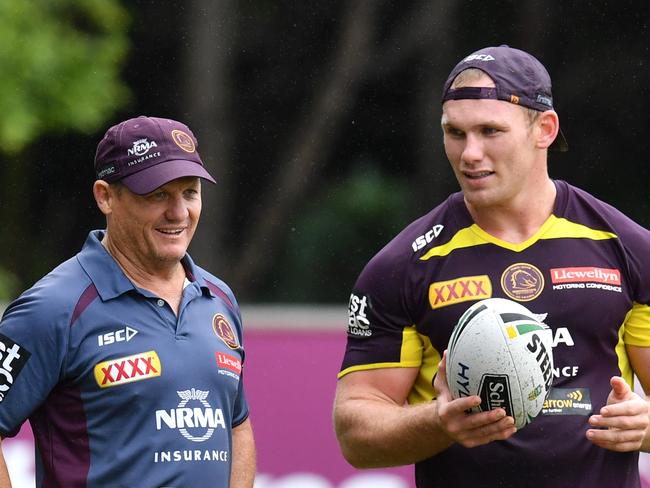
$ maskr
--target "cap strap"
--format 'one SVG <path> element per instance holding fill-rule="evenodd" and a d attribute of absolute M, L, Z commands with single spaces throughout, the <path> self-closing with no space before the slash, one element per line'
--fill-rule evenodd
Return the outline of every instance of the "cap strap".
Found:
<path fill-rule="evenodd" d="M 450 89 L 444 94 L 443 101 L 450 100 L 475 99 L 498 99 L 497 91 L 495 87 L 462 87 L 455 89 Z"/>
<path fill-rule="evenodd" d="M 443 96 L 443 102 L 449 100 L 476 99 L 492 99 L 504 101 L 539 111 L 553 110 L 552 101 L 549 97 L 539 96 L 534 100 L 522 95 L 517 95 L 510 93 L 505 93 L 494 87 L 462 87 L 455 89 L 449 89 Z"/>

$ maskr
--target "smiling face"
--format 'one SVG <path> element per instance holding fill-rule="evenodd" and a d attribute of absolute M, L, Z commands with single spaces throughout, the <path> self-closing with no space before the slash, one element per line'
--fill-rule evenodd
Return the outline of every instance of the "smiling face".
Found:
<path fill-rule="evenodd" d="M 110 188 L 110 197 L 107 201 L 107 211 L 102 210 L 107 216 L 107 236 L 109 249 L 115 249 L 132 264 L 151 273 L 178 265 L 185 254 L 195 232 L 201 210 L 201 190 L 199 178 L 187 177 L 174 180 L 146 195 L 136 195 L 124 187 Z"/>
<path fill-rule="evenodd" d="M 490 99 L 447 100 L 443 105 L 442 125 L 445 151 L 468 205 L 475 210 L 496 207 L 516 206 L 518 201 L 535 191 L 535 186 L 541 184 L 548 178 L 545 159 L 537 143 L 537 121 L 531 123 L 524 108 L 511 103 Z M 462 86 L 483 87 L 495 86 L 489 77 L 483 75 L 469 81 Z"/>

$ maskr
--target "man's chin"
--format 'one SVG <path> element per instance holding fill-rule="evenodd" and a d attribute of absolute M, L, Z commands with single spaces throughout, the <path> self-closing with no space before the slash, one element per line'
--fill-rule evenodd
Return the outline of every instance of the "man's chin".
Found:
<path fill-rule="evenodd" d="M 496 199 L 494 193 L 487 190 L 477 191 L 465 191 L 464 189 L 463 193 L 465 201 L 470 205 L 477 207 L 483 207 L 490 206 L 495 203 Z"/>
<path fill-rule="evenodd" d="M 157 260 L 163 263 L 172 264 L 180 262 L 183 257 L 184 257 L 186 252 L 186 248 L 181 249 L 167 250 L 161 250 L 157 255 Z"/>

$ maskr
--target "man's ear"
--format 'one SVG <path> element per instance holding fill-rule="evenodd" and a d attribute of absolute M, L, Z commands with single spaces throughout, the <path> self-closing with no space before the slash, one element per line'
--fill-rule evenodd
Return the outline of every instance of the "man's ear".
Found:
<path fill-rule="evenodd" d="M 538 130 L 537 147 L 541 149 L 548 149 L 558 135 L 559 129 L 559 118 L 556 112 L 551 110 L 540 113 L 537 123 Z"/>
<path fill-rule="evenodd" d="M 112 213 L 112 207 L 115 197 L 115 193 L 108 183 L 103 180 L 96 180 L 93 185 L 93 194 L 98 207 L 103 214 L 107 216 Z"/>

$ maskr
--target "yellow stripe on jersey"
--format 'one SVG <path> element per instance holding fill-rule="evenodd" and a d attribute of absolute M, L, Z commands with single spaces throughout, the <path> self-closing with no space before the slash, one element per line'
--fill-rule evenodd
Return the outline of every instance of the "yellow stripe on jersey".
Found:
<path fill-rule="evenodd" d="M 547 233 L 541 238 L 545 239 L 566 238 L 583 238 L 593 240 L 600 240 L 613 239 L 617 238 L 617 235 L 611 232 L 593 229 L 581 224 L 575 223 L 563 218 L 558 218 L 552 215 L 549 219 L 554 219 L 554 224 L 549 228 Z"/>
<path fill-rule="evenodd" d="M 459 230 L 447 243 L 434 247 L 422 256 L 419 260 L 427 260 L 436 256 L 445 256 L 458 249 L 488 244 L 492 244 L 516 252 L 520 252 L 528 248 L 540 240 L 547 239 L 570 238 L 583 238 L 593 240 L 601 240 L 617 238 L 616 234 L 609 232 L 590 228 L 584 225 L 551 215 L 532 237 L 521 243 L 515 244 L 502 240 L 487 233 L 476 224 Z"/>
<path fill-rule="evenodd" d="M 626 316 L 623 324 L 619 329 L 618 338 L 618 342 L 615 348 L 615 350 L 618 360 L 618 364 L 621 375 L 632 389 L 634 386 L 634 373 L 628 357 L 624 339 L 626 335 L 626 324 L 633 311 L 632 309 Z"/>
<path fill-rule="evenodd" d="M 415 404 L 428 402 L 435 398 L 435 391 L 433 387 L 433 379 L 438 370 L 438 366 L 442 356 L 440 352 L 433 347 L 428 336 L 424 335 L 419 335 L 423 345 L 422 358 L 422 364 L 415 382 L 408 396 L 408 404 Z"/>
<path fill-rule="evenodd" d="M 487 244 L 487 242 L 475 232 L 474 228 L 481 230 L 475 223 L 471 226 L 460 230 L 452 237 L 450 241 L 445 244 L 431 248 L 427 253 L 420 257 L 420 260 L 427 260 L 435 256 L 445 256 L 458 249 L 477 246 Z"/>
<path fill-rule="evenodd" d="M 403 328 L 402 337 L 401 358 L 400 363 L 407 366 L 415 365 L 419 367 L 423 364 L 422 363 L 424 345 L 422 341 L 422 336 L 418 333 L 415 325 Z"/>
<path fill-rule="evenodd" d="M 634 372 L 627 354 L 626 345 L 631 345 L 641 347 L 650 347 L 650 306 L 634 302 L 631 310 L 627 313 L 623 324 L 619 329 L 619 339 L 615 349 L 618 359 L 619 368 L 622 376 L 632 388 L 634 384 Z"/>
<path fill-rule="evenodd" d="M 363 371 L 376 369 L 395 368 L 420 367 L 422 364 L 423 344 L 420 336 L 417 332 L 415 325 L 404 327 L 402 334 L 402 339 L 400 355 L 400 360 L 397 362 L 385 362 L 364 364 L 352 366 L 345 369 L 338 373 L 337 378 L 339 379 L 348 374 L 355 371 Z"/>
<path fill-rule="evenodd" d="M 500 239 L 489 234 L 475 224 L 470 227 L 487 242 L 515 252 L 520 252 L 530 247 L 541 239 L 545 238 L 545 234 L 552 228 L 558 219 L 552 214 L 531 237 L 520 243 L 515 244 Z"/>
<path fill-rule="evenodd" d="M 626 316 L 624 326 L 624 331 L 623 340 L 625 344 L 643 347 L 650 347 L 650 306 L 634 302 L 632 309 Z"/>

